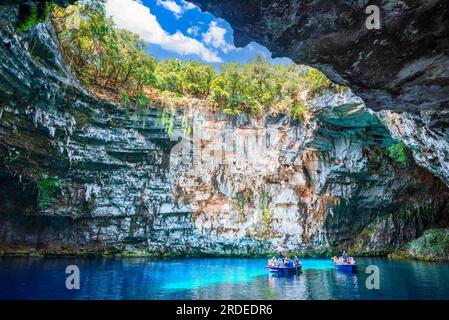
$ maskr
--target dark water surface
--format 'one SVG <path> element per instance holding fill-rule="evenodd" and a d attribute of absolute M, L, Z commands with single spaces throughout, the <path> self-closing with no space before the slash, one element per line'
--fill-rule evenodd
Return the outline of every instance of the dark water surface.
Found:
<path fill-rule="evenodd" d="M 358 274 L 349 274 L 334 270 L 330 261 L 325 259 L 303 259 L 303 274 L 283 277 L 278 277 L 265 273 L 266 259 L 223 259 L 219 258 L 158 260 L 143 258 L 108 258 L 104 259 L 84 258 L 0 258 L 0 299 L 281 299 L 285 300 L 294 299 L 449 299 L 449 264 L 408 261 L 392 261 L 381 258 L 358 258 L 359 270 Z M 77 265 L 80 270 L 80 290 L 67 290 L 65 284 L 67 275 L 65 271 L 68 265 Z M 365 285 L 368 275 L 364 271 L 368 265 L 377 265 L 380 270 L 380 290 L 368 290 Z"/>

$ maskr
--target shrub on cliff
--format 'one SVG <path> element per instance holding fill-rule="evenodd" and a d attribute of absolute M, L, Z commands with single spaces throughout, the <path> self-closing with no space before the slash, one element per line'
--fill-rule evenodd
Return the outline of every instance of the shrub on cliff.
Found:
<path fill-rule="evenodd" d="M 56 200 L 61 188 L 57 178 L 46 178 L 38 181 L 36 187 L 37 185 L 38 195 L 37 204 L 38 210 L 45 210 L 49 208 Z"/>
<path fill-rule="evenodd" d="M 310 68 L 304 77 L 305 86 L 312 96 L 320 94 L 326 91 L 326 90 L 330 90 L 336 93 L 346 90 L 345 87 L 332 83 L 323 73 L 316 69 Z"/>
<path fill-rule="evenodd" d="M 105 90 L 116 95 L 122 92 L 135 99 L 143 94 L 144 88 L 156 83 L 155 70 L 156 60 L 145 53 L 146 46 L 137 35 L 122 29 L 117 29 L 112 20 L 106 16 L 104 6 L 101 1 L 90 1 L 86 3 L 77 4 L 75 11 L 72 6 L 66 9 L 57 8 L 53 9 L 53 21 L 59 38 L 62 51 L 65 57 L 71 65 L 74 71 L 86 86 L 93 89 Z M 71 28 L 66 22 L 71 19 L 75 19 L 72 15 L 78 15 L 79 27 Z"/>
<path fill-rule="evenodd" d="M 51 10 L 53 5 L 49 2 L 41 2 L 35 3 L 29 2 L 31 3 L 25 3 L 20 5 L 19 8 L 18 19 L 16 29 L 19 32 L 27 31 L 34 26 L 40 23 L 46 22 L 49 19 Z"/>
<path fill-rule="evenodd" d="M 424 232 L 422 236 L 412 241 L 405 246 L 405 250 L 402 254 L 403 258 L 404 257 L 416 258 L 422 260 L 434 261 L 441 260 L 449 260 L 449 229 L 432 229 Z"/>
<path fill-rule="evenodd" d="M 389 153 L 389 157 L 393 159 L 403 167 L 407 166 L 408 163 L 408 159 L 406 153 L 406 147 L 403 143 L 399 142 L 392 145 L 388 148 Z"/>
<path fill-rule="evenodd" d="M 304 116 L 306 108 L 305 107 L 303 103 L 298 102 L 293 106 L 291 114 L 293 120 L 302 122 L 304 120 Z"/>

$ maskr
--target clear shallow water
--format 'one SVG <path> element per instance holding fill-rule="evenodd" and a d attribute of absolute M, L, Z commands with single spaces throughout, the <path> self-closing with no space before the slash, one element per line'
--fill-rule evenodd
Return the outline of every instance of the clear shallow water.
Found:
<path fill-rule="evenodd" d="M 449 264 L 395 261 L 379 258 L 358 258 L 359 274 L 347 274 L 334 270 L 330 261 L 325 259 L 303 259 L 303 274 L 279 277 L 265 273 L 266 259 L 182 259 L 160 260 L 141 258 L 106 259 L 70 258 L 0 258 L 0 299 L 282 299 L 286 300 L 295 299 L 449 299 Z M 365 286 L 366 277 L 365 267 L 373 264 L 377 265 L 381 271 L 380 290 L 368 290 Z M 81 289 L 69 291 L 65 287 L 66 274 L 64 269 L 69 265 L 77 265 L 80 269 L 80 281 Z"/>

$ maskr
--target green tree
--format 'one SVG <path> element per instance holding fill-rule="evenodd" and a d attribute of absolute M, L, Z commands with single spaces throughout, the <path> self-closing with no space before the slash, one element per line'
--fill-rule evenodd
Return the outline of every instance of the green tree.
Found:
<path fill-rule="evenodd" d="M 210 65 L 203 64 L 193 61 L 189 61 L 184 63 L 181 69 L 181 81 L 183 92 L 186 94 L 198 97 L 205 97 L 209 96 L 212 80 L 216 77 L 216 73 L 214 68 Z"/>
<path fill-rule="evenodd" d="M 73 6 L 53 9 L 52 20 L 59 38 L 62 52 L 81 81 L 94 92 L 98 90 L 102 93 L 111 93 L 112 97 L 120 97 L 127 109 L 133 104 L 138 114 L 145 114 L 155 91 L 163 105 L 175 104 L 184 96 L 205 99 L 225 113 L 234 115 L 242 113 L 259 116 L 271 113 L 290 115 L 293 120 L 303 121 L 306 108 L 303 99 L 303 93 L 307 91 L 313 95 L 321 94 L 329 89 L 340 90 L 341 87 L 332 84 L 326 76 L 318 70 L 293 64 L 274 65 L 260 55 L 245 64 L 235 63 L 222 64 L 220 72 L 216 72 L 213 66 L 193 61 L 183 61 L 175 59 L 168 59 L 158 62 L 152 57 L 146 54 L 147 48 L 138 35 L 117 28 L 112 20 L 106 15 L 104 0 L 84 0 Z M 68 28 L 65 22 L 73 17 L 81 18 L 79 28 Z"/>
<path fill-rule="evenodd" d="M 163 91 L 169 91 L 177 93 L 182 95 L 182 81 L 181 77 L 182 63 L 180 60 L 170 59 L 166 59 L 158 63 L 155 71 L 157 80 L 157 88 Z"/>
<path fill-rule="evenodd" d="M 245 89 L 246 100 L 248 101 L 253 113 L 263 112 L 272 105 L 274 101 L 276 85 L 276 75 L 272 66 L 266 59 L 259 55 L 255 59 L 245 64 L 243 70 L 243 76 L 247 85 Z"/>
<path fill-rule="evenodd" d="M 153 85 L 156 81 L 155 72 L 156 60 L 145 53 L 146 48 L 139 36 L 125 30 L 117 29 L 112 20 L 106 16 L 103 0 L 91 0 L 79 3 L 66 9 L 58 8 L 53 9 L 53 21 L 61 44 L 61 48 L 66 58 L 70 63 L 78 77 L 89 87 L 109 91 L 115 94 L 123 92 L 134 99 L 143 94 L 145 86 Z M 66 20 L 78 18 L 79 28 L 67 28 Z"/>
<path fill-rule="evenodd" d="M 230 114 L 238 114 L 241 112 L 248 112 L 250 103 L 246 93 L 247 85 L 248 85 L 242 71 L 242 65 L 238 63 L 228 63 L 222 65 L 220 75 L 212 81 L 211 91 L 212 95 L 212 99 L 222 107 L 225 113 Z"/>
<path fill-rule="evenodd" d="M 344 87 L 337 85 L 333 83 L 327 78 L 325 74 L 320 71 L 316 69 L 310 68 L 306 74 L 304 78 L 305 83 L 306 87 L 312 95 L 320 94 L 327 90 L 333 90 L 334 93 L 341 92 L 344 90 Z"/>

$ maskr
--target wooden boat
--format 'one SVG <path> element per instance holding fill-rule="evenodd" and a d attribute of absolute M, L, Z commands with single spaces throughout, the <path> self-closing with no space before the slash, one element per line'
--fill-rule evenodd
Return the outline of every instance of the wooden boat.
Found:
<path fill-rule="evenodd" d="M 357 272 L 357 265 L 355 264 L 338 264 L 334 263 L 336 270 L 350 273 L 354 273 Z"/>
<path fill-rule="evenodd" d="M 279 275 L 290 274 L 298 274 L 302 271 L 302 267 L 300 264 L 299 266 L 293 267 L 270 267 L 268 266 L 264 268 L 269 272 L 272 273 Z"/>

